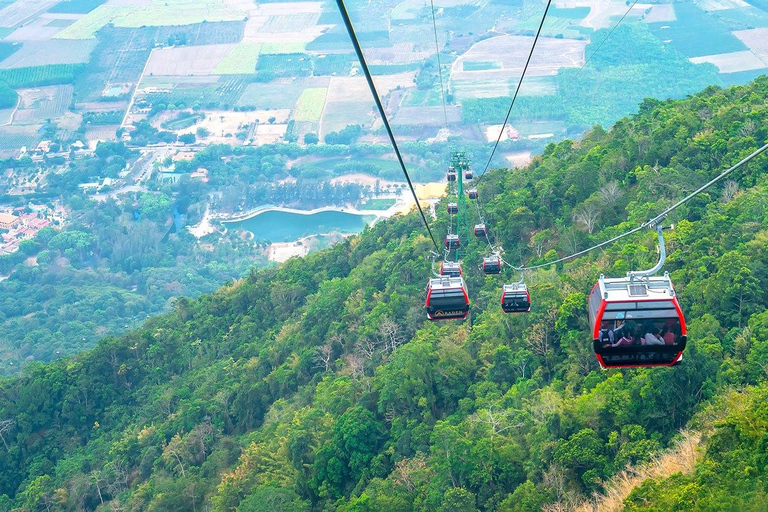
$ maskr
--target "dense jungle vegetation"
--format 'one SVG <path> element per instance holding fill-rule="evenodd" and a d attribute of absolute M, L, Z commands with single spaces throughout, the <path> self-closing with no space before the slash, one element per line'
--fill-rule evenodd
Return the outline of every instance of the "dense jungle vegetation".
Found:
<path fill-rule="evenodd" d="M 690 202 L 670 217 L 667 265 L 687 314 L 689 343 L 681 367 L 600 372 L 592 354 L 585 313 L 586 294 L 600 273 L 615 275 L 651 265 L 656 257 L 653 232 L 644 232 L 597 253 L 527 276 L 535 306 L 529 315 L 504 315 L 498 306 L 500 279 L 482 276 L 475 267 L 484 246 L 471 242 L 464 265 L 473 304 L 468 322 L 426 323 L 422 302 L 431 246 L 416 215 L 392 218 L 333 248 L 256 273 L 196 300 L 178 299 L 171 311 L 120 337 L 105 337 L 94 350 L 53 363 L 29 365 L 20 376 L 0 381 L 0 507 L 22 510 L 340 510 L 534 511 L 545 505 L 571 506 L 604 489 L 605 481 L 628 464 L 643 463 L 672 444 L 681 427 L 708 424 L 703 456 L 693 472 L 642 484 L 624 501 L 629 509 L 765 510 L 768 506 L 766 452 L 768 425 L 765 403 L 768 356 L 768 157 L 759 157 L 723 184 Z M 596 127 L 581 140 L 552 144 L 526 169 L 493 171 L 479 188 L 491 228 L 506 250 L 506 260 L 535 263 L 566 254 L 634 227 L 766 142 L 768 136 L 768 77 L 728 90 L 713 87 L 682 101 L 644 101 L 634 119 L 621 119 L 609 132 Z M 434 230 L 443 232 L 448 220 L 440 213 Z"/>

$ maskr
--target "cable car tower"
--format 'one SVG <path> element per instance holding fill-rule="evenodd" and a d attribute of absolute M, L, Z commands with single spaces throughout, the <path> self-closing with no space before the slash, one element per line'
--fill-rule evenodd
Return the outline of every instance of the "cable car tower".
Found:
<path fill-rule="evenodd" d="M 468 208 L 467 199 L 464 190 L 464 179 L 471 175 L 469 163 L 464 152 L 451 152 L 450 164 L 457 174 L 457 203 L 458 207 L 456 228 L 457 226 L 456 234 L 463 240 L 469 241 Z M 463 258 L 466 250 L 466 243 L 464 243 L 456 250 L 456 257 L 457 261 Z"/>

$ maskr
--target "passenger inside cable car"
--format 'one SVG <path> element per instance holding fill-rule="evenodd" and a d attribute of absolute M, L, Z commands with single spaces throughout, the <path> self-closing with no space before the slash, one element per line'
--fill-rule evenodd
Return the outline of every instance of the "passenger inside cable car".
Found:
<path fill-rule="evenodd" d="M 502 289 L 501 303 L 502 309 L 505 313 L 520 313 L 529 312 L 531 307 L 530 296 L 526 285 L 522 283 L 514 283 L 510 284 L 505 284 Z"/>
<path fill-rule="evenodd" d="M 610 279 L 601 278 L 589 296 L 589 314 L 593 329 L 593 345 L 598 361 L 602 367 L 671 366 L 679 363 L 687 342 L 685 321 L 669 278 L 665 276 L 631 280 L 626 278 Z"/>

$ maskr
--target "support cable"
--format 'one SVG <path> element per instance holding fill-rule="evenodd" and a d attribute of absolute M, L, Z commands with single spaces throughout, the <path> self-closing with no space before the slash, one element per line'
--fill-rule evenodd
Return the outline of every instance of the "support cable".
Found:
<path fill-rule="evenodd" d="M 551 4 L 552 0 L 547 0 L 546 7 L 537 31 L 530 51 L 521 75 L 520 79 L 517 84 L 515 92 L 503 123 L 498 137 L 494 145 L 487 163 L 486 164 L 484 169 L 478 178 L 476 184 L 478 184 L 488 169 L 490 165 L 494 155 L 503 135 L 507 123 L 508 123 L 511 112 L 517 98 L 526 73 L 539 38 L 549 9 Z"/>
<path fill-rule="evenodd" d="M 591 247 L 575 253 L 549 262 L 536 265 L 516 267 L 506 262 L 503 263 L 516 270 L 521 271 L 532 270 L 549 266 L 569 260 L 605 246 L 646 228 L 655 228 L 670 213 L 710 187 L 733 172 L 746 164 L 756 157 L 768 150 L 768 142 L 756 150 L 690 194 L 641 225 L 617 236 Z"/>
<path fill-rule="evenodd" d="M 386 129 L 400 165 L 425 226 L 436 250 L 439 251 L 439 249 L 416 193 L 406 167 L 379 96 L 363 53 L 343 0 L 337 0 L 337 4 L 352 42 L 359 61 L 365 75 L 368 85 L 380 114 L 384 125 Z"/>

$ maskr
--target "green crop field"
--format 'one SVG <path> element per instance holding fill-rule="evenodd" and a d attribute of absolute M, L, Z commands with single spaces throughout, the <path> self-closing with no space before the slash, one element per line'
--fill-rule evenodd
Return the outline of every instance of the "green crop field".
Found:
<path fill-rule="evenodd" d="M 258 72 L 268 72 L 270 76 L 283 77 L 299 77 L 310 76 L 312 69 L 312 60 L 308 55 L 299 53 L 281 54 L 266 54 L 262 52 L 258 61 L 256 68 Z"/>
<path fill-rule="evenodd" d="M 38 66 L 0 70 L 0 81 L 6 82 L 10 87 L 15 88 L 32 87 L 46 85 L 52 85 L 70 83 L 74 81 L 75 77 L 83 68 L 83 64 L 56 64 L 54 65 Z"/>
<path fill-rule="evenodd" d="M 323 88 L 309 88 L 303 91 L 296 104 L 293 114 L 293 119 L 300 122 L 315 122 L 319 121 L 322 114 L 326 99 L 327 89 Z"/>
<path fill-rule="evenodd" d="M 159 104 L 172 104 L 179 108 L 191 107 L 196 104 L 216 108 L 232 108 L 237 102 L 247 84 L 246 76 L 233 75 L 224 77 L 215 84 L 183 84 L 183 86 L 177 86 L 169 93 L 150 93 L 143 97 L 142 101 L 152 105 Z"/>
<path fill-rule="evenodd" d="M 725 24 L 692 4 L 682 3 L 675 3 L 674 8 L 677 20 L 672 22 L 663 22 L 648 24 L 652 31 L 660 40 L 665 41 L 670 40 L 669 44 L 688 58 L 747 50 L 749 49 L 737 38 L 733 35 Z"/>
<path fill-rule="evenodd" d="M 432 88 L 427 90 L 421 89 L 413 89 L 408 91 L 401 104 L 403 107 L 414 106 L 438 106 L 442 105 L 442 98 L 439 89 Z"/>
<path fill-rule="evenodd" d="M 261 45 L 256 43 L 240 43 L 214 68 L 214 73 L 223 75 L 230 74 L 250 74 L 255 72 Z"/>

